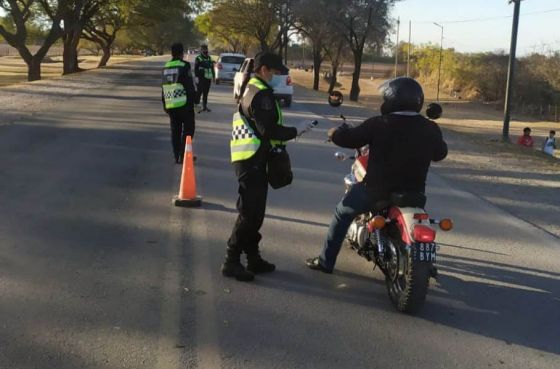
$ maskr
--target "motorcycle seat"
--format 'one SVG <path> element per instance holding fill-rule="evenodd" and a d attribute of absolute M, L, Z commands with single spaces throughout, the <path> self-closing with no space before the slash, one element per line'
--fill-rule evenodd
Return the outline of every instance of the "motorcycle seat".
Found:
<path fill-rule="evenodd" d="M 411 207 L 424 208 L 426 203 L 427 199 L 424 193 L 418 192 L 395 192 L 390 194 L 390 201 L 392 206 L 403 207 Z"/>

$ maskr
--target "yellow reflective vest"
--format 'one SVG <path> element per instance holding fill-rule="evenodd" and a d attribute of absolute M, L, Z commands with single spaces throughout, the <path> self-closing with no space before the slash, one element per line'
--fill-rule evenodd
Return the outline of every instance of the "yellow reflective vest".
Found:
<path fill-rule="evenodd" d="M 238 111 L 233 115 L 232 128 L 232 136 L 230 144 L 231 154 L 231 161 L 236 162 L 252 158 L 256 153 L 261 145 L 261 141 L 257 136 L 244 115 Z M 260 91 L 269 89 L 270 88 L 257 78 L 251 78 L 247 85 L 248 90 L 252 86 Z M 274 102 L 278 113 L 277 125 L 283 125 L 283 116 L 281 110 L 277 101 Z M 272 147 L 285 146 L 286 142 L 275 140 L 270 140 Z"/>
<path fill-rule="evenodd" d="M 187 104 L 187 93 L 183 85 L 178 82 L 180 72 L 180 68 L 184 68 L 186 66 L 185 62 L 178 60 L 173 60 L 166 63 L 163 72 L 162 84 L 163 94 L 166 109 L 174 109 L 182 107 Z"/>

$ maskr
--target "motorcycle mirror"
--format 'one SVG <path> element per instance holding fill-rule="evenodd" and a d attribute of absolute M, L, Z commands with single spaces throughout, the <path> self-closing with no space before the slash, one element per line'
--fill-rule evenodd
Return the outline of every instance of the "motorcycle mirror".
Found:
<path fill-rule="evenodd" d="M 341 161 L 347 160 L 346 159 L 346 155 L 344 153 L 340 152 L 336 152 L 334 155 L 336 160 Z"/>
<path fill-rule="evenodd" d="M 342 105 L 343 101 L 343 96 L 341 92 L 339 91 L 333 91 L 330 95 L 329 93 L 328 101 L 329 105 L 333 107 L 338 107 Z"/>
<path fill-rule="evenodd" d="M 441 117 L 443 112 L 442 106 L 436 103 L 432 103 L 427 106 L 426 112 L 426 116 L 431 119 L 435 120 Z"/>

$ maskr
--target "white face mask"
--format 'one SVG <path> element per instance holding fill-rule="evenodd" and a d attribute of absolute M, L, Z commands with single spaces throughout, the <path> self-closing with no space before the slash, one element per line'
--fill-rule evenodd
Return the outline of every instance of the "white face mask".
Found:
<path fill-rule="evenodd" d="M 273 75 L 272 79 L 267 83 L 273 88 L 275 88 L 281 85 L 282 83 L 282 76 L 280 75 Z"/>

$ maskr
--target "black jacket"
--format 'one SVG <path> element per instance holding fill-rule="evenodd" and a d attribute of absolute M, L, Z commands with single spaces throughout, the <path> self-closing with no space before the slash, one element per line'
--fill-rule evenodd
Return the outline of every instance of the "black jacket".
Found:
<path fill-rule="evenodd" d="M 213 62 L 211 58 L 212 57 L 201 54 L 196 57 L 195 62 L 195 76 L 199 78 L 200 79 L 205 77 L 204 69 L 208 68 L 212 70 L 212 74 L 215 79 L 214 60 Z"/>
<path fill-rule="evenodd" d="M 427 119 L 420 115 L 406 115 L 391 114 L 371 118 L 355 128 L 338 129 L 333 134 L 332 141 L 339 146 L 347 148 L 359 148 L 366 145 L 370 146 L 367 174 L 364 180 L 368 188 L 378 193 L 386 195 L 391 192 L 405 191 L 418 192 L 424 192 L 427 175 L 431 161 L 442 161 L 447 155 L 447 145 L 443 139 L 441 130 L 436 123 Z"/>
<path fill-rule="evenodd" d="M 246 88 L 246 92 L 241 99 L 239 109 L 242 114 L 247 117 L 261 142 L 261 146 L 255 155 L 250 159 L 235 163 L 239 168 L 245 168 L 264 165 L 271 147 L 270 140 L 288 141 L 294 139 L 297 135 L 297 129 L 294 127 L 281 126 L 277 124 L 279 118 L 276 106 L 276 100 L 273 94 L 273 89 L 262 79 L 255 77 L 259 79 L 262 83 L 269 87 L 267 90 L 260 90 L 252 85 L 248 84 Z"/>
<path fill-rule="evenodd" d="M 191 69 L 190 63 L 188 61 L 180 60 L 185 63 L 185 67 L 178 67 L 178 72 L 177 79 L 176 83 L 182 84 L 187 94 L 187 104 L 185 108 L 193 109 L 196 95 L 196 91 L 194 85 L 194 81 Z M 165 102 L 163 92 L 161 96 L 163 105 L 165 111 Z M 164 84 L 166 81 L 164 75 L 161 80 Z M 179 60 L 177 59 L 171 59 L 174 60 Z"/>

